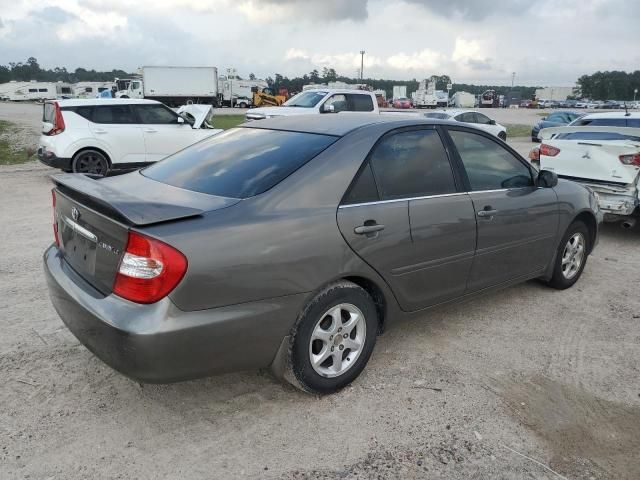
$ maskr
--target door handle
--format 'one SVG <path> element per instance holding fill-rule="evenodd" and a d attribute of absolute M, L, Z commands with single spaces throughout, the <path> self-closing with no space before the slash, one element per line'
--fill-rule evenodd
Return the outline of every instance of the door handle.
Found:
<path fill-rule="evenodd" d="M 107 130 L 101 129 L 97 129 L 93 131 L 97 134 L 106 134 L 107 132 Z"/>
<path fill-rule="evenodd" d="M 359 235 L 366 234 L 370 234 L 378 232 L 382 230 L 384 230 L 385 226 L 380 224 L 373 224 L 369 225 L 365 224 L 366 225 L 359 226 L 354 228 L 354 233 Z"/>
<path fill-rule="evenodd" d="M 492 207 L 484 207 L 486 208 L 477 212 L 477 216 L 482 217 L 491 217 L 498 213 L 498 210 L 492 209 L 490 208 Z"/>
<path fill-rule="evenodd" d="M 143 132 L 150 133 L 156 133 L 157 131 L 158 130 L 147 128 L 143 130 L 145 131 Z"/>

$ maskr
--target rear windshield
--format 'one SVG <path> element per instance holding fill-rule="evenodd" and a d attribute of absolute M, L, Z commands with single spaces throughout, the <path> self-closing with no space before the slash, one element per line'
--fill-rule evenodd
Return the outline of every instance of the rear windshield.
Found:
<path fill-rule="evenodd" d="M 142 170 L 142 174 L 154 180 L 178 187 L 207 194 L 236 198 L 247 198 L 261 193 L 273 187 L 337 140 L 337 137 L 324 135 L 253 128 L 235 128 L 206 139 Z"/>

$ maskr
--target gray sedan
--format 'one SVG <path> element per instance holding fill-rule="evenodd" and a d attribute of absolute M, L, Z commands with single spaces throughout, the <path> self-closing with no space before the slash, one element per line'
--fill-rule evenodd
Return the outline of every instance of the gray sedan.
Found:
<path fill-rule="evenodd" d="M 336 114 L 272 119 L 246 124 L 195 144 L 148 168 L 117 177 L 101 178 L 70 174 L 56 176 L 53 194 L 55 243 L 44 253 L 45 270 L 52 302 L 65 324 L 82 343 L 110 366 L 143 382 L 171 382 L 234 370 L 266 367 L 305 391 L 331 393 L 352 382 L 366 366 L 379 333 L 392 322 L 436 306 L 466 299 L 536 277 L 561 290 L 576 283 L 597 240 L 600 215 L 593 192 L 547 171 L 538 172 L 508 146 L 484 131 L 455 122 L 382 115 Z"/>

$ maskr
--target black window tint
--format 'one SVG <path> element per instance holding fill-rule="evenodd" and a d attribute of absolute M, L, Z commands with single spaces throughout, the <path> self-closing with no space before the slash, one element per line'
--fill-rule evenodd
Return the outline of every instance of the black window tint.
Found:
<path fill-rule="evenodd" d="M 370 160 L 383 199 L 388 199 L 443 194 L 455 192 L 455 185 L 448 157 L 438 134 L 436 130 L 418 130 L 398 133 L 386 137 L 375 147 Z"/>
<path fill-rule="evenodd" d="M 327 147 L 336 141 L 337 137 L 295 132 L 279 131 L 256 128 L 234 128 L 197 143 L 143 170 L 143 175 L 167 184 L 203 193 L 234 198 L 246 198 L 262 193 L 277 184 L 306 163 Z"/>
<path fill-rule="evenodd" d="M 366 112 L 373 111 L 374 107 L 373 102 L 371 96 L 367 95 L 357 94 L 348 95 L 349 107 L 349 111 L 357 111 Z"/>
<path fill-rule="evenodd" d="M 367 163 L 351 186 L 344 198 L 343 203 L 346 204 L 350 204 L 370 202 L 379 200 L 378 194 L 373 174 L 369 163 Z"/>
<path fill-rule="evenodd" d="M 92 117 L 93 107 L 89 106 L 81 106 L 79 107 L 75 107 L 73 110 L 75 113 L 88 120 L 92 120 Z"/>
<path fill-rule="evenodd" d="M 626 126 L 626 119 L 622 118 L 603 118 L 597 119 L 583 119 L 576 121 L 575 126 L 615 126 L 622 127 Z"/>
<path fill-rule="evenodd" d="M 29 91 L 27 92 L 32 93 L 37 93 L 38 90 L 33 88 L 31 88 L 27 90 Z"/>
<path fill-rule="evenodd" d="M 95 106 L 92 117 L 92 121 L 96 123 L 111 124 L 134 124 L 136 121 L 128 105 L 116 105 L 102 106 Z"/>
<path fill-rule="evenodd" d="M 460 155 L 473 191 L 523 187 L 533 185 L 530 169 L 526 166 L 507 150 L 496 142 L 481 135 L 473 133 L 451 130 L 450 134 Z"/>
<path fill-rule="evenodd" d="M 427 118 L 442 119 L 446 120 L 450 119 L 450 116 L 448 114 L 444 113 L 426 113 L 423 115 Z"/>
<path fill-rule="evenodd" d="M 90 93 L 94 90 L 93 89 L 92 87 L 85 87 L 85 92 Z"/>
<path fill-rule="evenodd" d="M 476 118 L 474 113 L 472 112 L 467 112 L 457 116 L 456 119 L 461 122 L 470 123 L 474 123 L 476 122 Z"/>
<path fill-rule="evenodd" d="M 561 134 L 554 138 L 561 140 L 587 140 L 598 141 L 623 140 L 640 141 L 640 137 L 610 132 L 574 132 L 576 133 Z"/>
<path fill-rule="evenodd" d="M 37 90 L 40 92 L 48 92 L 48 89 L 44 88 L 41 88 Z"/>
<path fill-rule="evenodd" d="M 490 122 L 490 118 L 485 115 L 477 112 L 473 114 L 475 116 L 476 122 L 476 123 L 483 124 L 489 124 Z"/>
<path fill-rule="evenodd" d="M 176 124 L 178 115 L 163 105 L 150 104 L 146 105 L 137 105 L 133 107 L 136 111 L 142 124 Z"/>

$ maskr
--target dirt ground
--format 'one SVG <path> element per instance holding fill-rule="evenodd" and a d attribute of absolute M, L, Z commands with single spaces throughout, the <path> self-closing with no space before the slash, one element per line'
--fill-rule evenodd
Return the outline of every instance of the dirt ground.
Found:
<path fill-rule="evenodd" d="M 397 324 L 379 338 L 371 360 L 360 379 L 340 393 L 322 398 L 307 395 L 274 380 L 267 372 L 250 371 L 171 385 L 139 385 L 106 367 L 68 332 L 49 303 L 40 258 L 52 239 L 49 175 L 56 172 L 34 162 L 0 168 L 0 243 L 4 249 L 0 264 L 0 479 L 93 479 L 220 478 L 313 479 L 317 478 L 542 479 L 640 479 L 640 302 L 638 287 L 640 267 L 640 229 L 626 230 L 607 224 L 579 283 L 568 291 L 555 291 L 533 281 L 466 303 L 432 311 L 414 320 Z M 0 119 L 7 112 L 0 103 Z"/>

